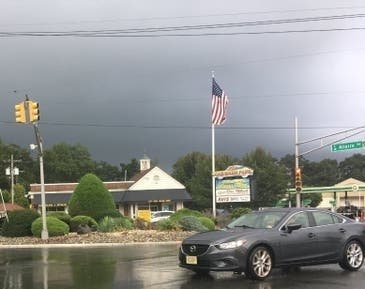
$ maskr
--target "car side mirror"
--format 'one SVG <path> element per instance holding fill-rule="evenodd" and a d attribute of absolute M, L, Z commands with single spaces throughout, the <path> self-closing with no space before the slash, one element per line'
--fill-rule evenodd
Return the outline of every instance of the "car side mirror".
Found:
<path fill-rule="evenodd" d="M 286 228 L 288 233 L 291 233 L 292 231 L 300 229 L 302 226 L 301 224 L 289 224 L 291 225 L 287 225 Z"/>

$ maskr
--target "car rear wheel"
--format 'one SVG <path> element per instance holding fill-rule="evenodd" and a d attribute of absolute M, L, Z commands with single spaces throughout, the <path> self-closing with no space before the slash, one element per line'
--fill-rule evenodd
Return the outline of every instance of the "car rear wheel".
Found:
<path fill-rule="evenodd" d="M 271 254 L 267 247 L 261 246 L 259 246 L 254 249 L 249 256 L 248 263 L 247 274 L 249 278 L 257 280 L 263 280 L 268 277 L 271 272 L 273 264 Z"/>
<path fill-rule="evenodd" d="M 361 245 L 358 241 L 351 241 L 346 244 L 343 254 L 342 259 L 339 263 L 340 267 L 346 270 L 352 271 L 356 271 L 360 269 L 364 261 L 364 253 L 363 249 Z"/>

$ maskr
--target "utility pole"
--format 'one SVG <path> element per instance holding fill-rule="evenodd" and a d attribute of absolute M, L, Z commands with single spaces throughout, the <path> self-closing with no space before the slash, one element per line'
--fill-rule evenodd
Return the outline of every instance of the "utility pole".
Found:
<path fill-rule="evenodd" d="M 11 181 L 11 203 L 14 204 L 14 185 L 15 181 L 14 180 L 16 175 L 19 175 L 19 169 L 16 167 L 14 165 L 15 162 L 21 162 L 21 160 L 14 160 L 13 154 L 11 154 L 11 158 L 6 162 L 10 162 L 10 169 L 9 166 L 6 170 L 6 175 L 10 175 Z"/>

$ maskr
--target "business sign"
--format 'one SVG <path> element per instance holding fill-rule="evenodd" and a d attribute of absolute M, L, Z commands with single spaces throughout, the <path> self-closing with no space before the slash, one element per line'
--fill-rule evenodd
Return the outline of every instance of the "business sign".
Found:
<path fill-rule="evenodd" d="M 217 177 L 222 177 L 239 176 L 246 177 L 250 175 L 253 175 L 253 171 L 251 168 L 242 166 L 240 165 L 232 165 L 234 166 L 229 166 L 226 170 L 220 171 L 216 171 L 212 174 Z"/>
<path fill-rule="evenodd" d="M 149 210 L 138 210 L 138 218 L 139 218 L 148 222 L 152 221 L 151 220 L 151 211 Z"/>
<path fill-rule="evenodd" d="M 357 149 L 364 148 L 364 142 L 362 141 L 356 141 L 354 142 L 342 143 L 332 144 L 331 147 L 331 151 L 333 152 L 346 150 Z"/>
<path fill-rule="evenodd" d="M 251 200 L 250 180 L 249 176 L 253 176 L 253 171 L 251 168 L 238 165 L 234 165 L 229 167 L 223 171 L 216 171 L 213 175 L 215 179 L 216 189 L 215 194 L 217 203 L 243 202 L 250 202 Z"/>
<path fill-rule="evenodd" d="M 251 200 L 250 181 L 248 177 L 244 178 L 240 176 L 236 178 L 228 178 L 216 179 L 216 202 L 219 203 L 242 202 L 250 202 Z"/>

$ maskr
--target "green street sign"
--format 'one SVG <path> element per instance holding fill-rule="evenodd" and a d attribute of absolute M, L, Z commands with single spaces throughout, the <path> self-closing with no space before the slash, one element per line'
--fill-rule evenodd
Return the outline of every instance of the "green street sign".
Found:
<path fill-rule="evenodd" d="M 331 147 L 331 151 L 334 152 L 346 150 L 357 149 L 364 148 L 364 141 L 357 141 L 353 142 L 345 143 L 332 144 Z"/>

